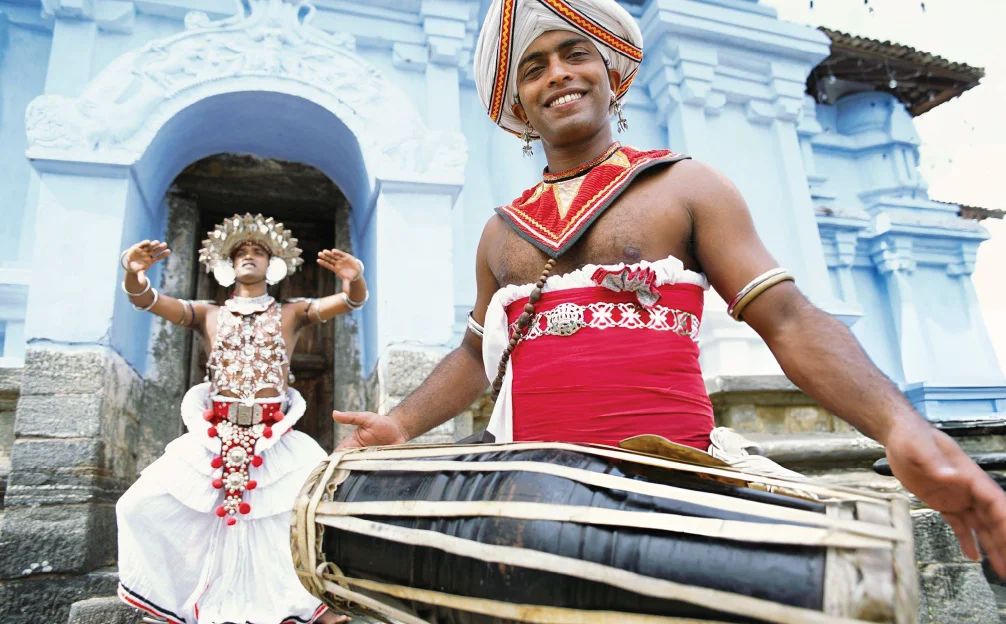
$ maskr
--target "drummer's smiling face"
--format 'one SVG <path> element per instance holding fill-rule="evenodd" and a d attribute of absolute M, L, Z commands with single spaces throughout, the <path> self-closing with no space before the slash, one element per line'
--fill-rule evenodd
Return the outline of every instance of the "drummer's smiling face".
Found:
<path fill-rule="evenodd" d="M 609 123 L 609 114 L 613 90 L 621 82 L 617 71 L 609 70 L 604 59 L 594 44 L 584 36 L 567 31 L 548 31 L 534 40 L 521 57 L 516 70 L 516 79 L 519 101 L 513 108 L 514 114 L 524 122 L 529 122 L 546 145 L 562 146 L 584 141 L 593 137 Z"/>

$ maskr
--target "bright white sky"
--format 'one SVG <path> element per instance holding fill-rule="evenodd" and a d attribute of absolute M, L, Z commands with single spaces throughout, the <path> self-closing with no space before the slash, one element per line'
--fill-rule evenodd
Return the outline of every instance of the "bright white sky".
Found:
<path fill-rule="evenodd" d="M 921 171 L 930 184 L 930 197 L 938 200 L 996 209 L 1006 209 L 1006 36 L 1006 0 L 926 0 L 923 13 L 920 0 L 869 0 L 873 14 L 862 0 L 814 0 L 812 10 L 809 0 L 761 0 L 762 4 L 778 8 L 780 18 L 788 21 L 824 26 L 857 35 L 904 44 L 954 61 L 985 68 L 986 76 L 979 86 L 917 118 L 916 126 L 921 136 Z M 1006 222 L 986 219 L 983 223 L 993 237 L 980 247 L 974 280 L 989 333 L 1002 367 L 1006 370 Z"/>

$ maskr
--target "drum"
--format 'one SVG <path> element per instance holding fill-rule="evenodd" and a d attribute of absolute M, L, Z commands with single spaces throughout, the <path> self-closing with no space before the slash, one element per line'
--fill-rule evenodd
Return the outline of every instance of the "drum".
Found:
<path fill-rule="evenodd" d="M 905 498 L 739 472 L 695 450 L 668 454 L 652 447 L 645 453 L 610 447 L 553 443 L 513 443 L 384 447 L 337 452 L 315 470 L 298 497 L 293 516 L 292 545 L 294 563 L 305 587 L 338 611 L 388 622 L 466 624 L 509 622 L 550 622 L 624 624 L 668 622 L 733 622 L 802 624 L 868 622 L 915 623 L 918 597 L 911 517 Z"/>

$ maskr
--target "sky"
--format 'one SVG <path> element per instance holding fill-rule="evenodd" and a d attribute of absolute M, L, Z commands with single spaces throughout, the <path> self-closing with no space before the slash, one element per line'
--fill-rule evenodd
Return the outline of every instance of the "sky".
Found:
<path fill-rule="evenodd" d="M 984 68 L 987 74 L 979 86 L 915 119 L 921 142 L 921 171 L 929 183 L 930 197 L 937 200 L 995 209 L 1006 209 L 1006 34 L 1006 0 L 926 0 L 924 12 L 919 0 L 834 0 L 809 0 L 761 0 L 761 4 L 777 8 L 781 20 L 823 26 L 866 37 L 908 45 L 953 61 Z M 1006 371 L 1006 223 L 1000 220 L 987 220 L 982 222 L 992 237 L 981 245 L 973 278 L 988 331 L 1002 368 Z"/>

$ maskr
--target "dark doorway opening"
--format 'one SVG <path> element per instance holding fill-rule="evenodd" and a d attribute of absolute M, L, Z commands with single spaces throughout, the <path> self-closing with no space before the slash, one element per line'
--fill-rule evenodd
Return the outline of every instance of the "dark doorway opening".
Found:
<path fill-rule="evenodd" d="M 313 167 L 300 163 L 273 160 L 244 155 L 223 154 L 206 158 L 189 166 L 176 179 L 170 194 L 194 203 L 199 211 L 197 242 L 226 217 L 247 212 L 269 216 L 283 223 L 298 240 L 305 262 L 300 271 L 270 288 L 269 293 L 280 302 L 301 297 L 322 297 L 338 292 L 339 284 L 335 275 L 316 264 L 318 251 L 338 246 L 349 251 L 347 237 L 337 235 L 338 224 L 347 223 L 349 205 L 345 197 L 329 178 Z M 330 416 L 334 406 L 335 374 L 335 322 L 308 327 L 301 333 L 291 361 L 291 371 L 295 379 L 292 386 L 304 395 L 308 410 L 295 428 L 309 434 L 330 453 L 334 445 L 334 424 Z M 194 298 L 223 303 L 230 294 L 230 288 L 223 288 L 197 263 Z M 193 334 L 188 378 L 191 386 L 202 382 L 206 373 L 206 353 L 201 336 Z"/>

